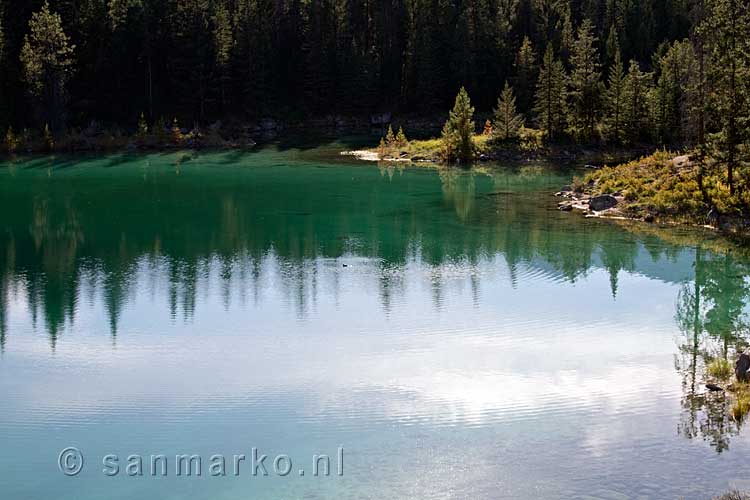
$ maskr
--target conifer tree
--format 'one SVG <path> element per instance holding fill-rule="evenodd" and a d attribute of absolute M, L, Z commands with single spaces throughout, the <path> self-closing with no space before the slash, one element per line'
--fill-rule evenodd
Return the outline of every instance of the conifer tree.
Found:
<path fill-rule="evenodd" d="M 570 123 L 577 135 L 585 140 L 592 140 L 596 123 L 600 108 L 602 91 L 599 57 L 595 44 L 597 40 L 593 33 L 593 26 L 590 20 L 586 19 L 579 28 L 571 57 L 572 71 L 570 79 L 571 117 Z"/>
<path fill-rule="evenodd" d="M 397 133 L 395 138 L 395 142 L 398 147 L 404 147 L 408 145 L 408 140 L 404 132 L 402 127 L 400 126 Z"/>
<path fill-rule="evenodd" d="M 391 125 L 389 125 L 385 139 L 386 144 L 388 147 L 392 147 L 395 145 L 396 139 Z"/>
<path fill-rule="evenodd" d="M 516 91 L 518 105 L 521 112 L 529 116 L 532 109 L 533 91 L 538 75 L 538 70 L 536 60 L 536 54 L 530 39 L 526 36 L 523 41 L 516 57 L 515 66 L 515 75 L 514 84 Z"/>
<path fill-rule="evenodd" d="M 3 92 L 4 80 L 2 68 L 4 68 L 5 39 L 3 27 L 3 2 L 0 0 L 0 128 L 6 123 L 4 119 L 7 112 L 5 108 L 4 97 Z"/>
<path fill-rule="evenodd" d="M 623 125 L 626 138 L 631 141 L 635 141 L 645 137 L 648 130 L 648 119 L 649 115 L 648 111 L 648 97 L 652 84 L 652 75 L 641 70 L 638 61 L 631 60 L 628 74 L 626 77 L 623 92 L 624 109 L 623 110 Z"/>
<path fill-rule="evenodd" d="M 568 5 L 568 11 L 564 16 L 558 26 L 560 33 L 560 53 L 561 59 L 566 66 L 570 62 L 570 58 L 575 48 L 576 41 L 569 7 Z"/>
<path fill-rule="evenodd" d="M 33 14 L 29 22 L 30 33 L 25 36 L 20 55 L 25 80 L 32 95 L 37 98 L 43 109 L 42 114 L 51 123 L 53 131 L 58 131 L 64 127 L 65 113 L 65 105 L 67 98 L 67 85 L 72 72 L 74 46 L 70 42 L 63 29 L 60 15 L 51 11 L 46 0 L 40 11 Z"/>
<path fill-rule="evenodd" d="M 565 123 L 566 103 L 567 94 L 566 89 L 566 76 L 564 68 L 561 62 L 555 59 L 551 45 L 548 45 L 540 70 L 537 85 L 534 110 L 539 124 L 546 132 L 548 140 L 554 140 L 563 131 Z"/>
<path fill-rule="evenodd" d="M 513 90 L 506 81 L 503 92 L 498 100 L 497 107 L 494 112 L 493 129 L 493 137 L 497 140 L 503 141 L 516 138 L 519 136 L 520 129 L 523 125 L 523 119 L 522 115 L 517 114 L 516 105 L 516 99 L 513 93 Z"/>
<path fill-rule="evenodd" d="M 3 4 L 0 0 L 0 65 L 2 65 L 3 61 L 5 45 L 5 39 L 3 27 Z"/>
<path fill-rule="evenodd" d="M 214 32 L 214 46 L 215 62 L 219 75 L 219 81 L 221 97 L 222 110 L 225 111 L 227 104 L 227 88 L 230 79 L 229 70 L 229 65 L 231 54 L 233 47 L 233 38 L 230 15 L 226 7 L 220 3 L 216 8 L 213 18 Z"/>
<path fill-rule="evenodd" d="M 473 137 L 475 126 L 473 119 L 474 109 L 471 104 L 469 96 L 464 87 L 461 87 L 455 101 L 454 107 L 450 112 L 449 117 L 444 126 L 442 132 L 442 149 L 443 157 L 447 160 L 470 161 L 474 156 L 474 146 Z"/>
<path fill-rule="evenodd" d="M 698 70 L 696 57 L 691 43 L 686 40 L 671 45 L 657 61 L 658 78 L 652 93 L 652 102 L 650 107 L 652 111 L 652 122 L 657 140 L 665 143 L 669 143 L 679 140 L 687 140 L 690 127 L 689 123 L 688 94 L 691 79 Z"/>
<path fill-rule="evenodd" d="M 747 141 L 748 126 L 749 120 L 747 83 L 750 77 L 750 6 L 746 1 L 738 0 L 708 0 L 707 5 L 708 14 L 700 27 L 700 31 L 706 39 L 707 51 L 710 61 L 708 75 L 711 90 L 711 105 L 715 110 L 720 131 L 711 137 L 710 142 L 712 154 L 719 163 L 726 166 L 726 177 L 730 195 L 734 195 L 736 191 L 735 175 L 740 163 L 741 145 Z"/>
<path fill-rule="evenodd" d="M 606 122 L 607 132 L 610 139 L 616 142 L 620 142 L 624 139 L 623 130 L 623 119 L 625 103 L 625 76 L 624 67 L 619 49 L 614 53 L 614 60 L 609 72 L 608 85 L 606 96 L 607 111 Z"/>

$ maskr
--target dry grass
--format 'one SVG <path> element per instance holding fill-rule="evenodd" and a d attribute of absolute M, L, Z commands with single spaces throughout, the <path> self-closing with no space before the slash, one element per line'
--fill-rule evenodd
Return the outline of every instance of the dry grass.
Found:
<path fill-rule="evenodd" d="M 707 367 L 707 373 L 711 376 L 720 380 L 728 380 L 732 376 L 733 372 L 732 364 L 728 360 L 721 358 L 717 358 L 710 362 Z"/>

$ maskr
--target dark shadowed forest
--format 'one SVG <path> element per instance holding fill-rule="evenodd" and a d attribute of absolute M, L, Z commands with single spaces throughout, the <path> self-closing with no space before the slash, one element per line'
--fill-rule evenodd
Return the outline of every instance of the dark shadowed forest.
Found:
<path fill-rule="evenodd" d="M 670 71 L 670 77 L 683 78 L 684 46 L 679 54 L 672 42 L 695 38 L 695 28 L 704 15 L 703 1 L 683 0 L 88 0 L 0 0 L 0 128 L 86 126 L 92 119 L 134 129 L 142 112 L 148 121 L 179 119 L 182 124 L 207 123 L 220 119 L 248 120 L 271 116 L 292 120 L 327 115 L 364 116 L 383 111 L 424 114 L 447 109 L 460 86 L 465 85 L 477 110 L 491 110 L 507 80 L 514 86 L 520 111 L 531 114 L 537 81 L 548 47 L 565 72 L 575 71 L 575 46 L 580 33 L 590 38 L 593 72 L 602 91 L 591 103 L 581 126 L 590 127 L 595 114 L 603 113 L 604 82 L 619 53 L 626 72 L 632 59 L 643 73 L 654 71 L 655 83 L 663 72 Z M 689 132 L 671 128 L 665 123 L 661 130 L 677 135 Z M 665 119 L 676 123 L 683 118 L 676 110 Z"/>

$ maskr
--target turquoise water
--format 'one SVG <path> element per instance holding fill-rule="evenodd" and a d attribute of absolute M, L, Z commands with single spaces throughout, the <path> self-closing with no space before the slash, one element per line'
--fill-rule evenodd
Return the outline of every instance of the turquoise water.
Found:
<path fill-rule="evenodd" d="M 18 159 L 0 164 L 0 486 L 3 498 L 113 499 L 448 498 L 705 498 L 743 482 L 750 443 L 745 428 L 725 416 L 726 400 L 703 393 L 702 366 L 709 358 L 731 355 L 746 340 L 750 272 L 743 254 L 704 232 L 623 225 L 559 213 L 552 192 L 570 180 L 574 172 L 545 165 L 487 166 L 468 171 L 376 166 L 336 155 L 340 145 L 312 149 L 269 147 L 254 153 L 173 153 L 164 155 Z M 74 478 L 60 472 L 59 451 L 73 445 L 85 455 L 83 469 Z M 202 457 L 202 476 L 176 476 L 173 458 L 183 454 Z M 269 476 L 252 476 L 252 448 L 265 455 Z M 330 475 L 313 476 L 313 455 L 330 456 Z M 168 457 L 168 475 L 151 475 L 150 455 Z M 227 459 L 226 475 L 212 478 L 209 468 L 213 454 Z M 293 460 L 288 476 L 277 475 L 272 460 L 281 453 Z M 128 476 L 129 455 L 143 457 L 143 475 Z M 117 454 L 121 470 L 114 477 L 102 459 Z M 246 454 L 235 477 L 232 460 Z"/>

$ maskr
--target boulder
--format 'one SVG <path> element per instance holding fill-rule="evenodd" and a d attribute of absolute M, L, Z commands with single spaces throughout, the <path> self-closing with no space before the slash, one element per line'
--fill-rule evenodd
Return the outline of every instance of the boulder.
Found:
<path fill-rule="evenodd" d="M 558 205 L 558 209 L 561 211 L 565 212 L 569 212 L 573 210 L 574 208 L 573 204 L 569 202 L 563 202 Z"/>
<path fill-rule="evenodd" d="M 750 380 L 750 375 L 747 370 L 750 370 L 750 355 L 746 352 L 741 353 L 735 364 L 735 375 L 738 381 L 743 382 Z"/>
<path fill-rule="evenodd" d="M 613 196 L 609 195 L 602 195 L 593 197 L 589 201 L 589 205 L 590 209 L 597 212 L 609 209 L 615 207 L 618 203 L 617 199 Z"/>

